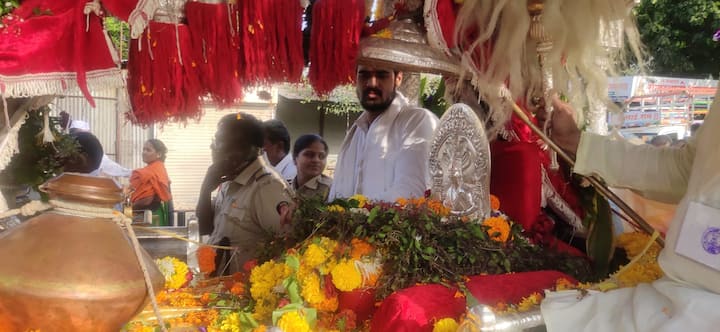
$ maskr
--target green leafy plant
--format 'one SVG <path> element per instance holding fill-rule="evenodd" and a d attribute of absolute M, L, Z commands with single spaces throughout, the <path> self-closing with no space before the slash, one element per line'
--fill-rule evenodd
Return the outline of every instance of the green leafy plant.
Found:
<path fill-rule="evenodd" d="M 7 1 L 3 1 L 0 5 L 0 18 L 5 15 L 11 12 L 20 5 L 18 0 L 5 0 Z"/>
<path fill-rule="evenodd" d="M 43 115 L 51 110 L 46 106 L 38 110 L 28 112 L 26 121 L 18 131 L 18 152 L 13 158 L 4 172 L 17 185 L 29 185 L 35 188 L 49 179 L 63 172 L 63 165 L 65 161 L 76 156 L 79 150 L 79 144 L 69 135 L 60 133 L 56 128 L 59 124 L 59 119 L 50 117 L 50 129 L 56 141 L 49 143 L 43 143 L 42 134 L 44 126 Z"/>
<path fill-rule="evenodd" d="M 422 199 L 396 203 L 379 202 L 365 203 L 363 199 L 334 200 L 330 205 L 320 200 L 308 200 L 301 202 L 294 216 L 293 231 L 288 237 L 276 240 L 266 246 L 260 260 L 269 259 L 282 253 L 286 248 L 313 236 L 325 236 L 347 244 L 354 238 L 365 239 L 379 249 L 383 256 L 383 274 L 379 283 L 378 295 L 382 297 L 396 290 L 408 287 L 418 283 L 452 283 L 461 282 L 468 276 L 486 273 L 493 274 L 551 269 L 560 270 L 581 280 L 587 280 L 592 274 L 587 260 L 543 248 L 533 244 L 525 237 L 521 225 L 508 222 L 507 239 L 498 241 L 498 233 L 485 223 L 471 220 L 450 222 L 440 203 L 436 201 Z M 507 220 L 505 216 L 496 210 L 492 217 Z"/>
<path fill-rule="evenodd" d="M 445 91 L 445 82 L 441 76 L 422 76 L 419 89 L 420 93 L 420 97 L 419 104 L 424 108 L 428 109 L 439 117 L 442 115 L 449 106 L 448 102 L 444 99 Z"/>

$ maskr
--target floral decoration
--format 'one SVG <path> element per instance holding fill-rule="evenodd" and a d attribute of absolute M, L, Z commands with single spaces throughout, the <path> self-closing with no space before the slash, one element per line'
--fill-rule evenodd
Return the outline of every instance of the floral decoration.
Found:
<path fill-rule="evenodd" d="M 456 320 L 452 318 L 444 318 L 439 320 L 434 324 L 432 332 L 453 332 L 457 331 L 459 326 Z"/>
<path fill-rule="evenodd" d="M 164 258 L 156 260 L 156 264 L 165 278 L 165 289 L 178 289 L 183 287 L 190 281 L 192 280 L 193 276 L 188 267 L 187 264 L 174 257 L 164 257 Z"/>
<path fill-rule="evenodd" d="M 197 255 L 198 263 L 200 271 L 206 275 L 208 275 L 213 272 L 214 272 L 216 268 L 215 263 L 216 254 L 215 250 L 211 247 L 207 246 L 201 246 L 197 251 Z"/>

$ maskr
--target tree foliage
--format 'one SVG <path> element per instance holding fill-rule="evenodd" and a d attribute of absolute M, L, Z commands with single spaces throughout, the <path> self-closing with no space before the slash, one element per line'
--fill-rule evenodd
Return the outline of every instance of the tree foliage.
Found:
<path fill-rule="evenodd" d="M 642 40 L 651 58 L 650 72 L 657 75 L 705 78 L 710 75 L 717 76 L 720 68 L 720 43 L 712 40 L 713 35 L 720 27 L 720 1 L 696 0 L 643 0 L 635 9 Z"/>
<path fill-rule="evenodd" d="M 125 61 L 128 59 L 129 39 L 130 41 L 129 25 L 126 23 L 116 18 L 111 16 L 107 16 L 104 20 L 104 26 L 114 45 L 117 52 L 122 52 L 121 60 Z"/>

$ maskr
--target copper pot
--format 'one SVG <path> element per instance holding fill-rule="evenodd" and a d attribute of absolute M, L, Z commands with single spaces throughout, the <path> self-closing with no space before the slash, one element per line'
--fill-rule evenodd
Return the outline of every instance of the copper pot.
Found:
<path fill-rule="evenodd" d="M 147 299 L 147 290 L 144 277 L 133 248 L 125 231 L 111 219 L 65 215 L 50 210 L 0 235 L 0 331 L 26 331 L 30 329 L 38 329 L 44 332 L 55 331 L 117 331 L 143 308 Z M 95 207 L 108 208 L 121 201 L 121 188 L 111 179 L 67 173 L 48 181 L 43 188 L 51 198 Z M 156 292 L 161 290 L 164 279 L 150 257 L 142 250 Z"/>

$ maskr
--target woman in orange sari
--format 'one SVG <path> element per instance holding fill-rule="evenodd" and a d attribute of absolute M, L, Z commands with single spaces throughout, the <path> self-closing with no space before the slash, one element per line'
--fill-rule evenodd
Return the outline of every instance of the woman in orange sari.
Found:
<path fill-rule="evenodd" d="M 132 209 L 137 212 L 147 210 L 153 211 L 153 225 L 165 226 L 168 225 L 169 215 L 169 204 L 171 200 L 170 185 L 170 181 L 164 163 L 166 156 L 168 150 L 164 143 L 157 139 L 150 139 L 144 143 L 142 155 L 143 160 L 147 165 L 146 167 L 134 170 L 130 178 L 130 185 L 133 191 L 131 197 Z"/>

